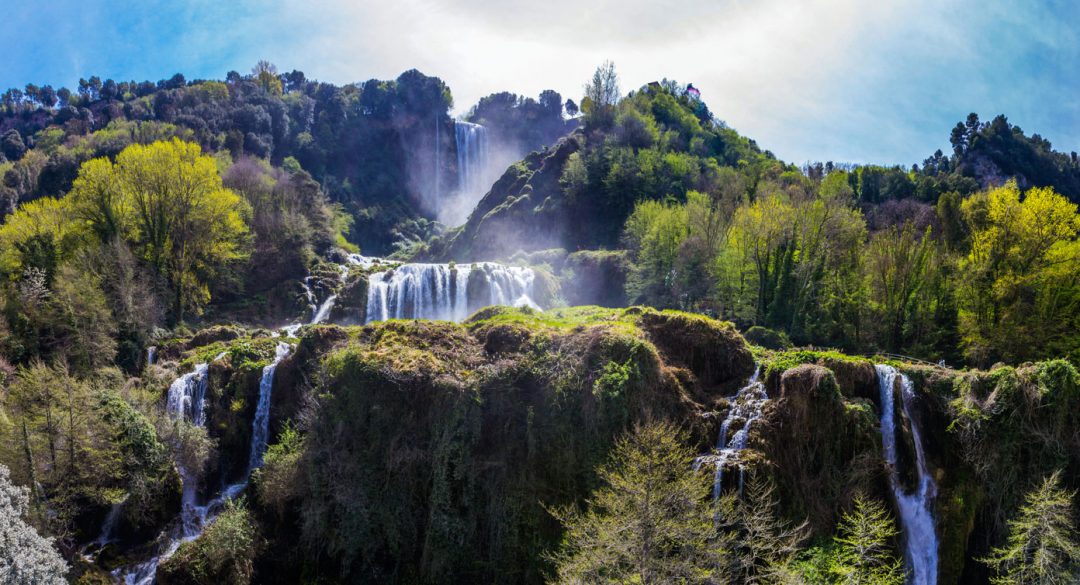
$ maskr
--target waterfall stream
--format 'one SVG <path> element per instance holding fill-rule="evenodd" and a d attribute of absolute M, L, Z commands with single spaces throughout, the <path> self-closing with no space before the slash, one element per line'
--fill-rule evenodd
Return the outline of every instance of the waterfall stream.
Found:
<path fill-rule="evenodd" d="M 462 321 L 473 311 L 484 306 L 497 305 L 527 306 L 540 309 L 532 299 L 535 274 L 530 268 L 513 267 L 490 263 L 469 264 L 405 264 L 386 271 L 374 273 L 369 276 L 366 318 L 367 323 L 392 319 L 424 319 Z M 470 279 L 476 279 L 474 284 L 470 285 Z"/>
<path fill-rule="evenodd" d="M 889 468 L 889 479 L 895 498 L 904 535 L 905 551 L 904 557 L 909 573 L 909 582 L 913 585 L 937 585 L 938 543 L 932 509 L 937 487 L 928 468 L 918 422 L 911 410 L 911 402 L 914 398 L 914 386 L 909 378 L 888 365 L 875 365 L 881 396 L 881 427 L 884 458 Z M 897 378 L 900 382 L 901 409 L 910 424 L 916 459 L 917 485 L 913 493 L 906 493 L 898 468 L 895 398 Z"/>
<path fill-rule="evenodd" d="M 187 470 L 178 460 L 176 464 L 182 479 L 182 506 L 179 527 L 169 534 L 168 543 L 160 554 L 125 571 L 118 569 L 113 575 L 122 578 L 126 585 L 150 585 L 155 582 L 157 569 L 161 562 L 171 557 L 182 543 L 196 539 L 228 502 L 239 495 L 247 486 L 253 471 L 262 465 L 269 433 L 269 417 L 274 375 L 279 364 L 293 349 L 288 343 L 278 342 L 273 361 L 264 367 L 260 378 L 259 398 L 252 424 L 252 436 L 247 468 L 242 479 L 238 482 L 227 486 L 214 498 L 201 506 L 197 501 L 197 475 L 191 470 Z M 208 382 L 208 364 L 197 364 L 195 370 L 182 376 L 173 382 L 168 392 L 166 411 L 173 420 L 188 420 L 198 426 L 205 426 L 204 400 Z M 219 354 L 215 361 L 225 355 Z"/>
<path fill-rule="evenodd" d="M 480 125 L 462 121 L 455 121 L 455 139 L 457 155 L 458 187 L 459 194 L 470 195 L 475 194 L 489 186 L 485 184 L 484 177 L 488 154 L 488 144 L 487 129 Z"/>
<path fill-rule="evenodd" d="M 763 381 L 760 380 L 761 366 L 757 365 L 752 375 L 745 385 L 733 396 L 729 398 L 729 411 L 721 425 L 716 446 L 717 454 L 701 460 L 707 460 L 715 465 L 713 496 L 715 500 L 720 497 L 723 485 L 724 466 L 737 457 L 739 452 L 746 448 L 751 424 L 761 417 L 763 405 L 769 400 Z M 745 470 L 739 465 L 739 491 L 742 492 L 745 474 Z M 732 426 L 741 424 L 738 430 L 728 439 Z"/>

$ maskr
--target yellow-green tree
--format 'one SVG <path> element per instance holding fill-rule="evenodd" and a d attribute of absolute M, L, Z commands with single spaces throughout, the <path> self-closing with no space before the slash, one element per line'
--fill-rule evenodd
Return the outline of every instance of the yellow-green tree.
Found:
<path fill-rule="evenodd" d="M 223 186 L 215 160 L 203 154 L 198 144 L 173 141 L 131 145 L 119 154 L 114 163 L 102 158 L 84 164 L 69 196 L 76 215 L 105 243 L 116 237 L 125 240 L 140 258 L 154 268 L 168 282 L 172 296 L 172 318 L 180 322 L 187 311 L 199 312 L 210 299 L 208 281 L 230 263 L 245 257 L 248 232 L 246 220 L 250 210 L 240 196 Z"/>
<path fill-rule="evenodd" d="M 52 198 L 42 198 L 22 205 L 0 225 L 0 270 L 13 279 L 21 279 L 26 269 L 39 269 L 46 273 L 50 283 L 57 266 L 78 247 L 83 235 L 81 228 L 66 201 Z"/>
<path fill-rule="evenodd" d="M 959 291 L 961 328 L 968 358 L 977 363 L 985 363 L 998 359 L 1016 361 L 1062 354 L 1075 349 L 1080 316 L 1080 221 L 1076 205 L 1049 188 L 1034 188 L 1022 194 L 1015 181 L 970 198 L 961 207 L 970 230 L 971 250 L 961 266 L 964 272 Z"/>

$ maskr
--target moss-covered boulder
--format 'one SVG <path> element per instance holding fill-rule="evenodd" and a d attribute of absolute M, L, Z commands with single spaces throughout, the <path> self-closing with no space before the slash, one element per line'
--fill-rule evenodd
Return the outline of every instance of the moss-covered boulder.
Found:
<path fill-rule="evenodd" d="M 329 318 L 331 322 L 347 325 L 353 325 L 364 324 L 366 317 L 368 291 L 369 287 L 368 274 L 361 271 L 351 271 L 340 288 Z"/>

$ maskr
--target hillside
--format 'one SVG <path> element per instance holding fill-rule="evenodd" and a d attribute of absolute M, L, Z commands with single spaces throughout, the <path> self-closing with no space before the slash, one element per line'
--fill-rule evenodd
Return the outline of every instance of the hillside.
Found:
<path fill-rule="evenodd" d="M 0 533 L 0 581 L 135 585 L 425 583 L 974 584 L 1012 582 L 1032 566 L 1030 549 L 1055 560 L 1038 569 L 1065 583 L 1080 575 L 1076 490 L 1080 488 L 1080 223 L 1077 161 L 999 118 L 985 125 L 973 117 L 953 131 L 954 154 L 937 153 L 911 169 L 826 163 L 795 168 L 717 119 L 693 86 L 665 80 L 622 94 L 611 62 L 600 67 L 577 102 L 546 90 L 536 100 L 505 92 L 488 95 L 455 119 L 448 85 L 414 70 L 392 80 L 335 87 L 262 63 L 249 75 L 229 74 L 225 81 L 84 82 L 76 95 L 44 87 L 5 95 L 0 112 L 4 213 L 0 233 Z"/>

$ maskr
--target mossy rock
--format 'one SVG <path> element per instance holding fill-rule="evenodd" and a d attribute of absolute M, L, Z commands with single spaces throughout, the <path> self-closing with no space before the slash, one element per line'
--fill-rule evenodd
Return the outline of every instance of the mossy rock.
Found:
<path fill-rule="evenodd" d="M 755 366 L 753 357 L 742 338 L 732 324 L 711 319 L 705 316 L 675 311 L 657 311 L 649 309 L 641 311 L 637 319 L 640 326 L 669 362 L 683 366 L 694 373 L 700 383 L 707 388 L 717 387 L 736 381 L 743 381 L 751 375 Z"/>
<path fill-rule="evenodd" d="M 881 468 L 879 424 L 872 404 L 862 398 L 847 402 L 841 392 L 834 373 L 826 367 L 814 364 L 804 364 L 785 371 L 780 378 L 778 391 L 766 405 L 760 423 L 751 428 L 751 446 L 764 453 L 778 485 L 783 506 L 791 518 L 807 519 L 815 535 L 830 538 L 840 512 L 849 502 L 856 491 L 881 493 Z"/>
<path fill-rule="evenodd" d="M 418 321 L 388 321 L 359 327 L 308 327 L 289 366 L 308 370 L 295 375 L 314 381 L 319 404 L 304 441 L 302 502 L 297 504 L 307 517 L 305 537 L 324 544 L 322 551 L 353 575 L 413 582 L 480 581 L 543 581 L 547 567 L 543 555 L 562 539 L 561 529 L 545 508 L 580 502 L 596 484 L 596 471 L 617 437 L 638 422 L 661 419 L 678 421 L 702 448 L 716 440 L 704 414 L 712 409 L 694 389 L 706 386 L 697 376 L 712 376 L 707 384 L 717 384 L 729 362 L 720 358 L 725 349 L 746 354 L 732 361 L 744 368 L 735 378 L 742 380 L 753 366 L 742 340 L 729 325 L 689 315 L 583 307 L 544 312 L 493 306 L 477 312 L 464 324 Z M 700 357 L 674 363 L 655 341 L 676 337 L 684 329 Z"/>
<path fill-rule="evenodd" d="M 334 305 L 330 313 L 329 320 L 335 323 L 346 325 L 356 325 L 365 323 L 366 315 L 369 284 L 368 275 L 357 271 L 352 271 L 346 281 L 341 287 Z"/>

